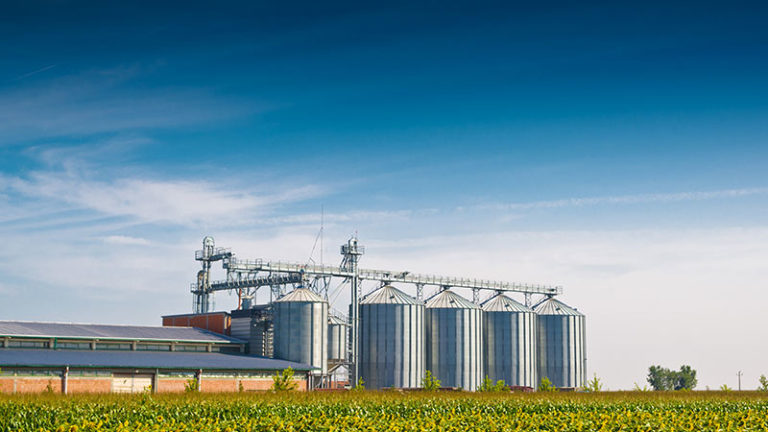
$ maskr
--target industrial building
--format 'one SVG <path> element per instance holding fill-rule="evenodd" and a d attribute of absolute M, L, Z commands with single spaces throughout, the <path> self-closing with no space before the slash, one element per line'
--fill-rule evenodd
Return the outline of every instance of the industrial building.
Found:
<path fill-rule="evenodd" d="M 188 327 L 159 327 L 0 321 L 0 393 L 54 392 L 61 393 L 138 392 L 182 392 L 195 381 L 202 392 L 245 391 L 269 390 L 275 373 L 290 367 L 296 371 L 297 385 L 300 389 L 311 388 L 312 366 L 302 363 L 245 355 L 247 342 L 202 329 Z"/>
<path fill-rule="evenodd" d="M 212 237 L 206 237 L 194 258 L 203 265 L 190 289 L 193 296 L 193 313 L 162 316 L 163 327 L 122 326 L 17 322 L 0 322 L 0 392 L 135 392 L 150 389 L 156 392 L 184 391 L 191 382 L 199 383 L 199 391 L 250 391 L 270 389 L 273 375 L 289 367 L 295 370 L 299 389 L 350 387 L 362 381 L 368 389 L 420 387 L 427 370 L 446 387 L 475 391 L 486 377 L 518 389 L 535 390 L 546 376 L 557 388 L 575 389 L 586 385 L 586 316 L 555 297 L 562 293 L 561 287 L 417 274 L 407 271 L 373 270 L 358 267 L 365 250 L 354 237 L 340 248 L 343 259 L 340 266 L 239 259 L 228 249 L 216 248 Z M 230 311 L 214 311 L 213 295 L 220 290 L 238 295 L 238 308 Z M 336 309 L 330 300 L 342 289 L 349 289 L 350 302 Z M 227 279 L 213 282 L 210 276 L 214 262 L 221 262 Z M 267 288 L 269 300 L 258 303 L 258 290 Z M 333 295 L 328 295 L 333 281 L 338 282 Z M 521 303 L 509 296 L 522 293 Z"/>
<path fill-rule="evenodd" d="M 203 265 L 192 286 L 194 313 L 162 317 L 164 325 L 193 325 L 248 341 L 245 350 L 251 354 L 312 365 L 311 385 L 325 388 L 358 383 L 361 378 L 369 389 L 419 387 L 427 369 L 445 386 L 475 391 L 486 376 L 494 381 L 501 380 L 513 388 L 536 389 L 545 376 L 558 388 L 575 389 L 586 385 L 586 336 L 585 315 L 555 298 L 563 292 L 561 287 L 417 274 L 406 271 L 371 270 L 358 267 L 365 250 L 354 237 L 341 247 L 342 261 L 340 266 L 239 259 L 228 249 L 216 248 L 213 238 L 207 236 L 195 257 Z M 346 315 L 333 308 L 329 300 L 330 280 L 340 280 L 338 287 L 348 286 L 351 300 Z M 230 312 L 213 312 L 213 294 L 218 291 L 237 292 L 239 308 Z M 226 280 L 211 281 L 210 274 L 213 262 L 221 261 L 226 273 Z M 256 305 L 257 292 L 268 288 L 270 301 Z M 377 283 L 366 296 L 363 291 L 363 281 Z M 508 296 L 516 293 L 524 295 L 522 304 Z M 406 294 L 402 286 L 413 286 L 416 295 Z M 471 292 L 471 299 L 460 296 L 460 291 Z M 425 296 L 425 287 L 433 287 L 432 293 Z M 349 374 L 340 378 L 340 370 Z"/>

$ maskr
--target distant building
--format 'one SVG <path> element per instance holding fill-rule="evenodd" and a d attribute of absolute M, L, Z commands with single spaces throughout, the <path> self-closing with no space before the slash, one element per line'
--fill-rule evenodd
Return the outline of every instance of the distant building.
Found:
<path fill-rule="evenodd" d="M 246 341 L 205 330 L 191 327 L 161 327 L 0 321 L 0 393 L 28 393 L 50 391 L 62 393 L 153 392 L 181 392 L 197 379 L 200 391 L 209 392 L 268 390 L 272 384 L 272 375 L 289 367 L 295 371 L 298 389 L 306 390 L 310 384 L 312 367 L 306 364 L 245 355 Z"/>

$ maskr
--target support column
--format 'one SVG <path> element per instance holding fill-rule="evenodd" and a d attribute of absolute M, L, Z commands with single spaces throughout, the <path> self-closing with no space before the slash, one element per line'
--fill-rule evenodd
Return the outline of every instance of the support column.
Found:
<path fill-rule="evenodd" d="M 65 366 L 62 377 L 62 393 L 66 395 L 67 393 L 68 395 L 68 384 L 69 366 Z"/>

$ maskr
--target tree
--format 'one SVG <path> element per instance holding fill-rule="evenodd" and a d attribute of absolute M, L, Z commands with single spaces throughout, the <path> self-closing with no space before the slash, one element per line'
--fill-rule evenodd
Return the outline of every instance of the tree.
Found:
<path fill-rule="evenodd" d="M 766 392 L 768 392 L 768 379 L 765 375 L 761 375 L 759 379 L 760 386 L 756 389 L 759 391 Z"/>
<path fill-rule="evenodd" d="M 432 375 L 432 372 L 428 369 L 422 381 L 422 386 L 425 390 L 430 391 L 438 390 L 441 386 L 441 381 Z"/>
<path fill-rule="evenodd" d="M 293 368 L 289 367 L 281 372 L 283 373 L 278 372 L 277 371 L 273 377 L 272 391 L 290 391 L 296 389 L 297 385 L 294 380 L 294 373 Z"/>
<path fill-rule="evenodd" d="M 726 385 L 728 384 L 724 384 L 718 389 L 721 391 L 728 392 L 733 390 L 731 388 Z"/>
<path fill-rule="evenodd" d="M 683 365 L 674 377 L 674 390 L 693 390 L 697 384 L 696 371 L 687 365 Z"/>
<path fill-rule="evenodd" d="M 548 377 L 544 377 L 541 381 L 539 388 L 539 391 L 546 392 L 556 392 L 557 388 L 551 382 Z"/>
<path fill-rule="evenodd" d="M 658 366 L 653 366 L 649 367 L 649 372 L 647 380 L 653 389 L 658 391 L 677 390 L 692 390 L 697 384 L 696 371 L 687 365 L 682 365 L 679 371 L 674 371 Z"/>
<path fill-rule="evenodd" d="M 669 390 L 671 389 L 671 385 L 669 380 L 671 372 L 669 369 L 658 366 L 650 366 L 648 375 L 647 380 L 649 384 L 653 390 L 662 391 Z"/>
<path fill-rule="evenodd" d="M 593 379 L 589 380 L 587 383 L 585 390 L 589 392 L 599 392 L 601 391 L 603 386 L 600 379 L 597 377 L 596 372 L 593 376 Z"/>

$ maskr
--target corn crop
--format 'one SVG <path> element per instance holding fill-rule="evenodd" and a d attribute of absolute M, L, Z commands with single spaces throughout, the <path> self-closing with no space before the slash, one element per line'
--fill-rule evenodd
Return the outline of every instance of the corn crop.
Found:
<path fill-rule="evenodd" d="M 768 400 L 764 393 L 710 392 L 671 393 L 627 392 L 584 394 L 506 394 L 499 395 L 426 393 L 401 394 L 374 392 L 356 392 L 341 394 L 275 394 L 95 396 L 0 396 L 0 431 L 200 431 L 204 432 L 245 431 L 574 431 L 768 431 Z"/>

